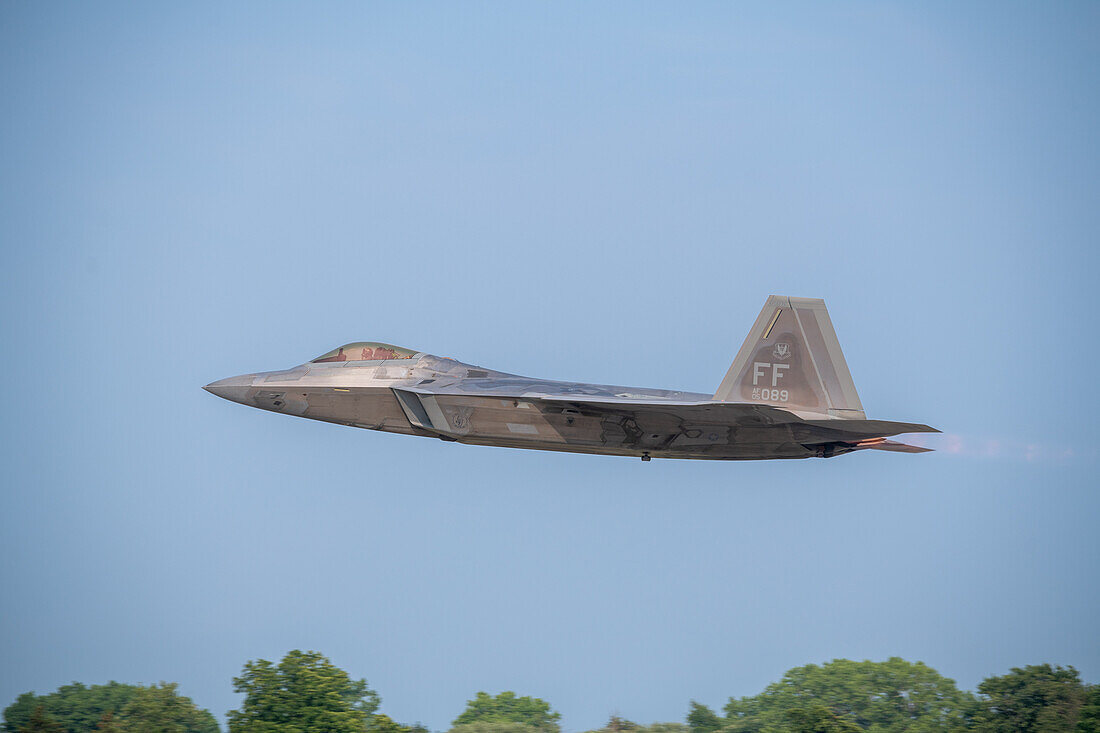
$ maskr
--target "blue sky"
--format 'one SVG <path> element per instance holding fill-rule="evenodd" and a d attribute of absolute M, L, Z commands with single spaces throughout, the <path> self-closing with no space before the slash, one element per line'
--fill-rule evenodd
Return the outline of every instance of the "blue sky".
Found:
<path fill-rule="evenodd" d="M 444 730 L 478 689 L 544 696 L 573 731 L 599 726 L 612 712 L 641 721 L 682 719 L 692 698 L 720 707 L 728 696 L 754 694 L 790 667 L 837 657 L 922 660 L 971 689 L 985 676 L 1034 662 L 1070 664 L 1100 682 L 1100 572 L 1095 287 L 1098 264 L 1100 7 L 1087 3 L 783 4 L 21 4 L 0 9 L 0 239 L 5 373 L 0 538 L 0 701 L 69 683 L 179 681 L 182 691 L 220 716 L 238 703 L 230 682 L 246 660 L 315 648 L 377 690 L 389 715 Z M 290 419 L 217 400 L 199 387 L 222 376 L 293 366 L 349 340 L 381 340 L 529 376 L 713 392 L 769 292 L 825 298 L 868 414 L 941 427 L 933 455 L 856 454 L 827 461 L 740 463 L 655 461 L 475 448 Z"/>

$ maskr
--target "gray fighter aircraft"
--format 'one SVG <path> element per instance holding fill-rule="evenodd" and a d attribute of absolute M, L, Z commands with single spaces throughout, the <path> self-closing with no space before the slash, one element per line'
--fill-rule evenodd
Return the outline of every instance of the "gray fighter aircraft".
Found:
<path fill-rule="evenodd" d="M 823 300 L 770 295 L 715 395 L 664 390 L 542 380 L 504 373 L 375 341 L 350 343 L 293 369 L 249 374 L 213 382 L 203 388 L 225 399 L 265 410 L 368 429 L 435 438 L 469 444 L 624 456 L 720 460 L 831 457 L 862 449 L 925 453 L 928 449 L 887 440 L 888 435 L 938 431 L 923 424 L 867 420 Z"/>

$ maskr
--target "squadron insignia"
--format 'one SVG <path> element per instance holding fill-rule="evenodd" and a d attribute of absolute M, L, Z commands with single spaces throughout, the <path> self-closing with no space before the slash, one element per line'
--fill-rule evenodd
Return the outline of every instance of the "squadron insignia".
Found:
<path fill-rule="evenodd" d="M 785 360 L 789 358 L 791 354 L 790 343 L 776 343 L 773 352 L 773 357 L 778 360 Z"/>

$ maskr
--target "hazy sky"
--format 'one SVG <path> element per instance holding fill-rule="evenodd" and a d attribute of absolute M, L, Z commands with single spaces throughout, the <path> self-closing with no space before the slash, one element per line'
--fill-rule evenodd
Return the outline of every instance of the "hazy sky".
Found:
<path fill-rule="evenodd" d="M 720 707 L 730 695 L 753 695 L 792 666 L 838 658 L 923 660 L 970 690 L 985 676 L 1030 663 L 1070 664 L 1100 682 L 1100 515 L 1096 292 L 1100 222 L 1100 6 L 1094 3 L 790 4 L 24 4 L 0 7 L 0 296 L 5 380 L 0 505 L 0 704 L 70 682 L 170 682 L 220 716 L 239 703 L 230 682 L 247 660 L 314 648 L 378 690 L 388 715 L 443 730 L 477 691 L 512 690 L 549 699 L 571 732 L 601 725 L 612 712 L 640 721 L 682 720 L 691 698 Z M 651 461 L 467 447 L 286 418 L 218 400 L 200 386 L 228 375 L 293 366 L 350 340 L 381 340 L 529 376 L 713 392 L 769 293 L 825 297 L 868 415 L 941 427 L 936 454 L 861 453 L 828 460 L 746 463 Z"/>

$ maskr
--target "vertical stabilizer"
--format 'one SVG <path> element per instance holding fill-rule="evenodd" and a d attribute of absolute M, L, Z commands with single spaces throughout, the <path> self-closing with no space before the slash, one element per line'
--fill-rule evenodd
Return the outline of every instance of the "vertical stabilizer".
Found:
<path fill-rule="evenodd" d="M 823 300 L 772 295 L 768 299 L 716 393 L 713 400 L 762 404 L 824 414 L 834 417 L 864 419 L 865 415 Z"/>

